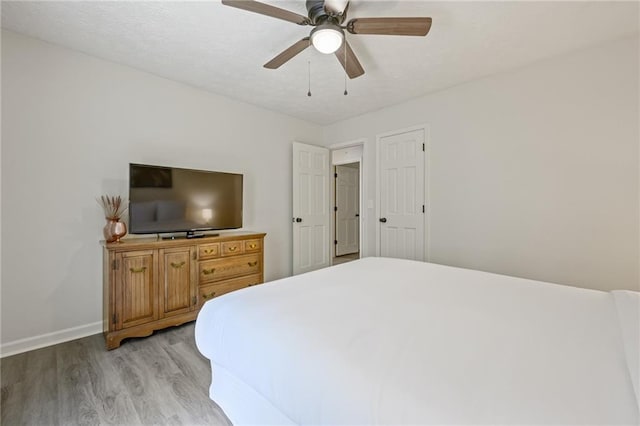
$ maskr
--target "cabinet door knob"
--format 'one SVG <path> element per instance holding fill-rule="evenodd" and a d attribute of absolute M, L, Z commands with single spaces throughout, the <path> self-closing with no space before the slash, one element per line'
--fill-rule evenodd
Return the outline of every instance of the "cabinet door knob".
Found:
<path fill-rule="evenodd" d="M 177 263 L 172 262 L 170 263 L 172 267 L 178 269 L 184 266 L 185 265 L 185 261 L 181 261 L 183 262 Z"/>
<path fill-rule="evenodd" d="M 381 218 L 378 220 L 382 223 L 386 223 L 387 221 L 387 219 L 385 218 Z"/>
<path fill-rule="evenodd" d="M 141 273 L 143 272 L 148 268 L 145 266 L 138 268 L 130 268 L 130 272 L 133 273 Z"/>

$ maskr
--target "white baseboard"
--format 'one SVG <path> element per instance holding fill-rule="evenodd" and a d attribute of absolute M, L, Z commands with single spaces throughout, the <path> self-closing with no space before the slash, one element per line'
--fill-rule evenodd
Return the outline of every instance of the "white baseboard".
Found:
<path fill-rule="evenodd" d="M 0 345 L 0 358 L 2 358 L 13 355 L 72 340 L 103 332 L 103 323 L 101 321 L 93 323 L 70 328 L 33 337 L 26 338 L 17 340 Z"/>

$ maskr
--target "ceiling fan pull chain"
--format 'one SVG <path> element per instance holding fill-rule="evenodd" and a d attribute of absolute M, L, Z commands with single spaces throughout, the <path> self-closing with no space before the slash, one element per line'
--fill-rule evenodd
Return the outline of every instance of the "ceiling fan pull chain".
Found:
<path fill-rule="evenodd" d="M 344 96 L 348 96 L 347 83 L 347 75 L 348 77 L 347 68 L 347 52 L 346 39 L 343 43 L 344 53 L 344 65 L 345 63 L 344 70 L 345 70 L 344 77 L 344 86 L 345 84 Z"/>
<path fill-rule="evenodd" d="M 344 81 L 345 86 L 344 91 L 344 96 L 347 96 L 348 95 L 347 84 L 347 76 L 345 72 Z"/>
<path fill-rule="evenodd" d="M 308 91 L 307 96 L 310 97 L 312 96 L 311 89 L 311 68 L 310 61 L 308 61 Z"/>

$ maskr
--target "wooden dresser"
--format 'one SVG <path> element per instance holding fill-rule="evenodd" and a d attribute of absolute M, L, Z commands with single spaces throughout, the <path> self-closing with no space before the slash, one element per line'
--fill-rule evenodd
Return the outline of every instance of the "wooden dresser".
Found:
<path fill-rule="evenodd" d="M 163 240 L 154 238 L 135 238 L 123 240 L 119 243 L 103 243 L 104 331 L 107 349 L 118 348 L 123 338 L 148 336 L 155 330 L 178 325 L 194 320 L 203 303 L 212 298 L 239 289 L 263 282 L 263 247 L 264 233 L 235 232 L 213 237 Z"/>

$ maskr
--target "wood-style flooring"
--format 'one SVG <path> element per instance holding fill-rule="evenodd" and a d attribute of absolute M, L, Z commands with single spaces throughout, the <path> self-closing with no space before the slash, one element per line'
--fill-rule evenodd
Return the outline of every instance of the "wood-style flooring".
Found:
<path fill-rule="evenodd" d="M 1 425 L 231 425 L 222 410 L 208 397 L 208 389 L 211 381 L 210 364 L 196 349 L 194 339 L 194 323 L 157 332 L 146 338 L 124 340 L 121 348 L 106 351 L 103 336 L 99 334 L 1 359 Z"/>
<path fill-rule="evenodd" d="M 335 265 L 345 263 L 356 260 L 360 258 L 360 253 L 358 252 L 354 253 L 335 257 L 333 259 L 332 265 Z"/>

